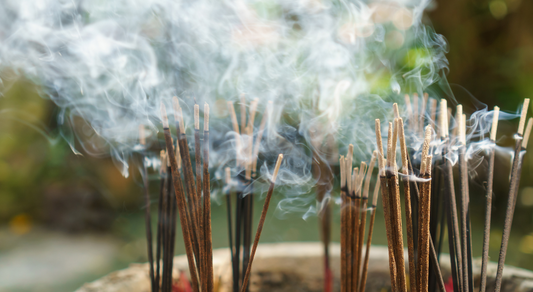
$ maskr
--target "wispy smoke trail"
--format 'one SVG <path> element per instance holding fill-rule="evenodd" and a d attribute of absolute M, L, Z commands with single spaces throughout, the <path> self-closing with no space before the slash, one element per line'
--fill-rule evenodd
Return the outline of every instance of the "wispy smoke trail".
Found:
<path fill-rule="evenodd" d="M 138 126 L 143 123 L 148 129 L 148 143 L 158 143 L 157 135 L 160 124 L 159 104 L 177 96 L 181 99 L 186 121 L 190 123 L 193 103 L 207 102 L 213 107 L 211 164 L 218 168 L 217 177 L 222 177 L 222 167 L 234 165 L 235 155 L 231 123 L 226 110 L 226 101 L 237 101 L 240 94 L 245 93 L 248 101 L 259 98 L 259 114 L 266 108 L 267 100 L 274 104 L 261 150 L 266 157 L 283 152 L 286 158 L 277 183 L 291 185 L 291 192 L 279 207 L 289 211 L 296 206 L 307 212 L 313 196 L 303 196 L 314 183 L 311 173 L 311 148 L 321 144 L 319 140 L 328 137 L 342 150 L 349 143 L 354 143 L 360 159 L 368 159 L 375 148 L 372 119 L 390 117 L 392 102 L 403 104 L 403 94 L 429 92 L 431 97 L 450 97 L 445 75 L 447 42 L 422 22 L 428 1 L 422 0 L 371 1 L 281 0 L 194 1 L 138 0 L 107 1 L 5 0 L 0 9 L 0 70 L 8 68 L 35 81 L 42 86 L 44 96 L 52 99 L 62 110 L 58 118 L 60 123 L 72 129 L 85 151 L 94 155 L 111 155 L 127 176 L 129 156 L 138 149 Z M 481 121 L 480 132 L 485 131 L 489 122 Z M 261 167 L 262 174 L 267 175 L 269 167 L 267 163 Z"/>

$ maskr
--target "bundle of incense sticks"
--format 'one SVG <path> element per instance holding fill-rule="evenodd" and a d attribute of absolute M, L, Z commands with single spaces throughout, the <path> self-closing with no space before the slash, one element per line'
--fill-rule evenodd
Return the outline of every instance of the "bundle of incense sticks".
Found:
<path fill-rule="evenodd" d="M 363 259 L 363 247 L 366 222 L 368 198 L 372 173 L 374 167 L 377 152 L 374 152 L 367 170 L 367 163 L 361 162 L 360 167 L 353 168 L 352 173 L 353 153 L 353 145 L 350 144 L 346 157 L 341 156 L 340 160 L 341 192 L 341 291 L 364 291 L 368 269 L 369 255 L 369 250 L 371 242 L 375 215 L 375 210 L 379 188 L 379 183 L 375 186 L 372 206 L 370 210 L 372 210 L 366 244 L 367 248 Z"/>
<path fill-rule="evenodd" d="M 189 267 L 193 291 L 213 291 L 213 279 L 210 188 L 209 159 L 209 107 L 206 103 L 204 107 L 203 158 L 203 168 L 201 158 L 202 150 L 200 135 L 200 129 L 199 106 L 195 104 L 194 109 L 195 166 L 196 174 L 193 174 L 193 170 L 181 108 L 178 99 L 174 97 L 173 102 L 177 134 L 177 144 L 175 145 L 172 138 L 165 106 L 161 103 L 161 109 L 166 148 L 166 159 L 171 167 L 167 167 L 165 162 L 161 166 L 167 168 L 166 173 L 172 175 L 172 179 L 167 175 L 165 179 L 168 183 L 162 183 L 163 189 L 160 202 L 161 208 L 159 234 L 157 247 L 161 246 L 163 253 L 163 263 L 161 287 L 161 291 L 172 291 L 172 266 L 174 247 L 176 212 L 176 207 L 179 212 L 179 216 Z M 155 283 L 151 291 L 159 291 L 159 283 Z"/>
<path fill-rule="evenodd" d="M 253 217 L 254 182 L 257 178 L 256 175 L 257 161 L 262 138 L 268 116 L 268 112 L 271 102 L 269 102 L 262 118 L 257 136 L 254 143 L 254 124 L 258 103 L 257 99 L 253 100 L 250 105 L 248 122 L 246 117 L 247 107 L 244 93 L 241 97 L 240 107 L 241 123 L 240 128 L 234 106 L 232 102 L 228 102 L 228 108 L 232 122 L 235 137 L 236 153 L 236 168 L 238 172 L 236 175 L 235 183 L 233 183 L 230 168 L 226 169 L 227 194 L 226 201 L 228 220 L 229 243 L 231 252 L 233 280 L 233 291 L 238 292 L 244 281 L 245 272 L 251 262 L 252 229 Z M 232 208 L 231 197 L 235 197 L 235 207 Z M 233 208 L 235 211 L 235 216 L 234 225 L 232 224 Z M 246 285 L 245 290 L 249 290 Z"/>
<path fill-rule="evenodd" d="M 457 106 L 453 123 L 453 132 L 450 136 L 451 114 L 452 110 L 448 108 L 446 100 L 437 101 L 424 94 L 422 101 L 418 101 L 418 95 L 406 96 L 406 116 L 409 121 L 407 134 L 397 105 L 393 104 L 394 120 L 389 123 L 387 140 L 386 157 L 383 149 L 380 120 L 376 120 L 377 155 L 389 254 L 389 263 L 392 291 L 407 291 L 408 284 L 411 291 L 445 291 L 444 283 L 439 264 L 443 242 L 447 239 L 449 246 L 454 291 L 470 292 L 474 290 L 474 277 L 472 269 L 472 244 L 470 228 L 470 205 L 467 147 L 467 121 L 461 105 Z M 495 283 L 495 291 L 500 291 L 504 264 L 519 183 L 522 163 L 533 122 L 532 117 L 525 128 L 525 122 L 529 100 L 525 99 L 517 133 L 515 150 L 511 172 L 506 216 Z M 485 227 L 480 287 L 480 291 L 486 291 L 487 283 L 487 270 L 494 163 L 496 136 L 499 108 L 495 106 L 490 136 L 489 159 Z M 400 200 L 401 189 L 403 189 L 405 208 L 404 206 L 408 251 L 409 282 L 407 284 L 403 251 L 403 242 Z M 350 185 L 344 165 L 352 159 L 341 157 L 341 196 L 350 199 L 348 195 L 358 183 Z M 449 154 L 457 154 L 458 158 L 457 168 L 459 180 L 457 187 L 454 181 L 454 167 L 451 161 L 447 158 Z M 397 167 L 396 146 L 400 142 L 401 170 Z M 350 271 L 348 264 L 341 260 L 341 277 Z M 350 218 L 352 210 L 341 212 L 341 228 L 344 218 Z M 349 243 L 351 239 L 341 234 L 341 251 L 344 242 Z M 420 148 L 408 148 L 407 145 L 416 145 L 419 140 L 424 140 Z M 433 127 L 437 128 L 438 138 L 433 137 Z M 438 120 L 437 124 L 437 104 L 439 103 Z M 460 199 L 455 199 L 457 190 Z M 446 227 L 448 236 L 444 238 Z M 429 111 L 425 108 L 429 103 Z M 364 291 L 364 287 L 360 287 L 360 291 Z"/>

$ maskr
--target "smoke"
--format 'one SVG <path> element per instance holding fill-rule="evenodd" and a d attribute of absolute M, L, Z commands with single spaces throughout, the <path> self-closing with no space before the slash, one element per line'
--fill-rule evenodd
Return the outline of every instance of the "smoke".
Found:
<path fill-rule="evenodd" d="M 355 144 L 355 154 L 360 161 L 368 160 L 375 148 L 374 118 L 390 120 L 394 101 L 405 111 L 403 95 L 428 92 L 430 98 L 453 98 L 445 79 L 447 45 L 445 39 L 423 23 L 424 11 L 431 3 L 425 0 L 368 1 L 282 0 L 193 1 L 139 0 L 106 1 L 6 0 L 0 9 L 0 72 L 7 68 L 34 81 L 42 87 L 42 95 L 53 100 L 61 110 L 58 120 L 74 152 L 79 148 L 92 155 L 111 155 L 124 175 L 128 176 L 130 156 L 145 149 L 139 144 L 139 125 L 145 125 L 148 154 L 145 163 L 157 169 L 158 150 L 162 144 L 159 104 L 164 103 L 169 108 L 173 96 L 179 97 L 189 135 L 192 128 L 192 105 L 207 102 L 211 107 L 211 145 L 210 164 L 215 170 L 215 179 L 223 180 L 225 167 L 232 167 L 232 173 L 236 175 L 236 143 L 226 102 L 233 101 L 238 112 L 239 97 L 243 92 L 248 105 L 254 99 L 258 100 L 258 115 L 255 120 L 260 121 L 269 100 L 272 106 L 261 145 L 259 175 L 269 177 L 276 155 L 284 152 L 285 158 L 276 183 L 284 186 L 285 199 L 277 206 L 283 212 L 310 212 L 314 197 L 310 192 L 316 181 L 311 173 L 312 153 L 323 156 L 324 160 L 334 165 L 349 143 Z M 491 113 L 483 109 L 470 117 L 470 139 L 477 139 L 489 131 Z M 408 132 L 413 140 L 412 149 L 419 149 L 422 142 L 415 132 Z M 483 145 L 475 145 L 468 152 L 471 157 Z M 257 138 L 258 123 L 253 134 Z"/>

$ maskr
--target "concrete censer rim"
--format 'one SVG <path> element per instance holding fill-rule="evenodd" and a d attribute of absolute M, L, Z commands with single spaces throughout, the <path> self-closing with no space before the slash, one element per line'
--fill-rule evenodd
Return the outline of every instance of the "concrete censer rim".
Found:
<path fill-rule="evenodd" d="M 288 243 L 278 243 L 260 244 L 254 260 L 252 274 L 250 283 L 251 291 L 257 290 L 252 287 L 261 273 L 272 272 L 290 273 L 302 281 L 302 285 L 309 285 L 318 286 L 308 291 L 322 291 L 323 265 L 322 266 L 323 247 L 320 242 L 292 242 Z M 113 272 L 93 282 L 85 284 L 75 292 L 150 292 L 150 284 L 147 264 L 131 264 L 128 268 Z M 220 280 L 220 292 L 227 292 L 231 290 L 231 281 L 230 254 L 227 247 L 213 250 L 213 261 L 215 278 Z M 504 282 L 511 283 L 512 290 L 501 289 L 503 291 L 533 291 L 533 272 L 528 270 L 505 265 L 504 274 Z M 375 245 L 370 249 L 369 273 L 382 273 L 388 275 L 388 247 Z M 339 256 L 340 252 L 340 244 L 334 243 L 330 245 L 331 265 L 335 279 L 338 283 L 340 272 Z M 174 258 L 174 276 L 177 277 L 179 269 L 188 273 L 187 259 L 184 254 Z M 449 255 L 441 254 L 441 267 L 446 281 L 449 275 L 450 269 Z M 491 262 L 488 267 L 489 283 L 488 291 L 490 291 L 490 284 L 493 280 L 497 267 L 496 263 Z M 479 276 L 481 265 L 481 258 L 475 258 L 473 264 L 473 274 Z M 404 254 L 407 258 L 407 249 Z"/>

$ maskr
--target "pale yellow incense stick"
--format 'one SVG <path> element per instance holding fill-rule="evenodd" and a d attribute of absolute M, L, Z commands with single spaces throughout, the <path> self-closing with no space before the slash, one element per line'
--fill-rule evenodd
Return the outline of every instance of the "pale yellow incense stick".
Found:
<path fill-rule="evenodd" d="M 245 133 L 246 125 L 246 102 L 245 95 L 243 92 L 240 96 L 240 106 L 241 124 L 241 133 L 243 134 Z"/>
<path fill-rule="evenodd" d="M 527 114 L 528 107 L 529 105 L 530 99 L 526 98 L 523 104 L 521 116 L 517 133 L 520 135 L 523 135 L 524 127 Z"/>
<path fill-rule="evenodd" d="M 448 126 L 447 107 L 447 102 L 445 99 L 441 99 L 440 103 L 439 114 L 439 120 L 440 124 L 439 127 L 440 137 L 444 139 L 448 136 Z"/>
<path fill-rule="evenodd" d="M 393 170 L 394 164 L 393 166 L 394 161 L 392 152 L 393 146 L 393 127 L 391 122 L 389 122 L 388 134 L 387 141 L 387 166 L 386 164 L 387 170 L 388 172 Z"/>
<path fill-rule="evenodd" d="M 421 161 L 420 173 L 423 174 L 427 172 L 427 158 L 429 151 L 429 146 L 431 138 L 431 134 L 432 130 L 430 125 L 428 125 L 425 130 L 425 137 L 422 148 Z"/>
<path fill-rule="evenodd" d="M 347 183 L 348 191 L 350 194 L 353 190 L 352 181 L 351 180 L 352 174 L 352 170 L 353 154 L 354 148 L 353 144 L 349 144 L 348 152 L 346 158 L 347 159 L 345 163 L 346 163 L 346 167 Z"/>
<path fill-rule="evenodd" d="M 231 184 L 231 171 L 230 167 L 226 167 L 225 170 L 226 184 L 229 185 Z"/>
<path fill-rule="evenodd" d="M 196 104 L 194 106 L 194 124 L 195 130 L 199 130 L 200 129 L 199 112 L 199 106 L 200 105 Z"/>
<path fill-rule="evenodd" d="M 527 147 L 528 142 L 532 126 L 533 126 L 533 118 L 529 118 L 525 132 L 524 137 L 522 143 L 522 148 L 526 149 Z"/>
<path fill-rule="evenodd" d="M 208 103 L 205 103 L 204 106 L 204 131 L 209 131 L 209 114 L 210 108 Z"/>
<path fill-rule="evenodd" d="M 169 128 L 169 124 L 168 119 L 166 108 L 162 102 L 160 105 L 162 116 L 162 122 L 163 128 Z"/>
<path fill-rule="evenodd" d="M 498 124 L 499 114 L 499 110 L 500 110 L 498 106 L 494 106 L 493 117 L 492 125 L 491 129 L 490 138 L 491 141 L 495 141 L 496 140 L 496 136 Z"/>
<path fill-rule="evenodd" d="M 384 172 L 385 167 L 385 163 L 383 154 L 383 148 L 381 132 L 380 124 L 380 120 L 376 118 L 375 123 L 375 129 L 377 146 L 378 154 L 378 160 L 379 170 L 378 175 L 383 175 L 382 172 Z"/>
<path fill-rule="evenodd" d="M 393 104 L 393 108 L 394 118 L 396 119 L 400 117 L 399 111 L 397 103 L 395 103 Z"/>
<path fill-rule="evenodd" d="M 144 125 L 139 125 L 139 143 L 144 146 L 146 144 L 145 131 Z"/>
<path fill-rule="evenodd" d="M 363 195 L 364 198 L 368 198 L 369 195 L 370 181 L 371 183 L 372 173 L 375 166 L 375 162 L 377 154 L 377 152 L 378 151 L 374 150 L 372 155 L 370 163 L 366 175 L 364 188 Z"/>
<path fill-rule="evenodd" d="M 181 134 L 185 134 L 185 130 L 183 118 L 182 110 L 179 103 L 179 99 L 177 97 L 173 97 L 173 105 L 174 115 L 175 121 L 179 121 L 180 131 Z"/>
<path fill-rule="evenodd" d="M 250 109 L 250 115 L 249 119 L 248 126 L 252 126 L 252 128 L 255 120 L 255 116 L 257 111 L 258 102 L 258 99 L 256 98 L 251 102 Z"/>

